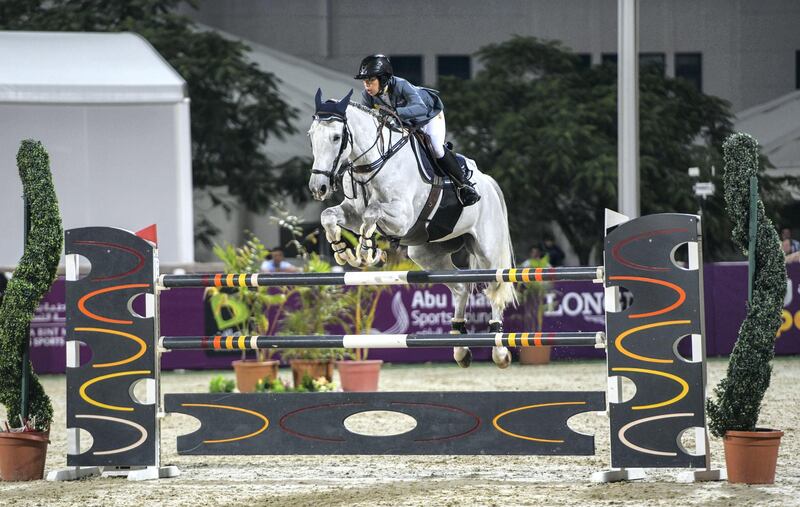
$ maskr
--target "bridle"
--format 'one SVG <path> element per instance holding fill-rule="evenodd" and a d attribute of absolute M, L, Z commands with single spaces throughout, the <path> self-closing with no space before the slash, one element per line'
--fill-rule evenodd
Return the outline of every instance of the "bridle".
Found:
<path fill-rule="evenodd" d="M 312 169 L 312 174 L 321 174 L 328 177 L 330 187 L 334 192 L 340 187 L 339 183 L 342 179 L 345 165 L 340 166 L 339 162 L 344 151 L 348 144 L 352 146 L 352 137 L 346 117 L 332 113 L 314 114 L 314 120 L 325 121 L 341 121 L 344 125 L 339 149 L 337 154 L 330 169 L 326 170 Z"/>
<path fill-rule="evenodd" d="M 339 149 L 330 169 L 326 170 L 312 169 L 312 174 L 320 174 L 328 177 L 330 188 L 335 192 L 340 188 L 346 171 L 350 174 L 353 187 L 353 193 L 350 197 L 345 193 L 345 198 L 353 199 L 357 197 L 356 185 L 360 186 L 366 201 L 366 193 L 365 186 L 376 177 L 387 161 L 407 143 L 411 134 L 408 129 L 400 130 L 401 136 L 399 140 L 392 145 L 392 133 L 398 131 L 388 124 L 390 116 L 386 115 L 378 122 L 375 140 L 369 148 L 355 158 L 344 163 L 340 163 L 341 156 L 348 144 L 354 149 L 353 138 L 346 116 L 330 112 L 314 114 L 314 120 L 325 121 L 341 121 L 344 125 Z M 376 160 L 368 164 L 356 165 L 356 162 L 378 145 L 379 156 Z M 389 149 L 384 152 L 384 145 L 383 128 L 389 126 Z M 353 174 L 369 175 L 363 180 L 355 178 Z M 398 116 L 392 115 L 401 126 L 402 124 Z"/>

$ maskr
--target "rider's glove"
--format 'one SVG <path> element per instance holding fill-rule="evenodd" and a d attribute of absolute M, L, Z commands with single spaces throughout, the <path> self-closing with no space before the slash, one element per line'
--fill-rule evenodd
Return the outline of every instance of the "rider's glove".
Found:
<path fill-rule="evenodd" d="M 386 114 L 392 116 L 396 116 L 396 112 L 393 108 L 383 105 L 378 105 L 378 109 L 382 114 Z"/>

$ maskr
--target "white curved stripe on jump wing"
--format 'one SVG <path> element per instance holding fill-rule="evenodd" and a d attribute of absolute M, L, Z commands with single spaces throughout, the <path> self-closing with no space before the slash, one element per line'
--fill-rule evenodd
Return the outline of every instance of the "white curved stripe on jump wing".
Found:
<path fill-rule="evenodd" d="M 396 322 L 389 328 L 382 332 L 386 334 L 399 334 L 404 333 L 409 329 L 410 320 L 408 312 L 402 300 L 402 296 L 401 292 L 397 292 L 393 298 L 391 305 L 392 313 L 396 320 Z"/>
<path fill-rule="evenodd" d="M 656 420 L 669 418 L 682 417 L 692 417 L 694 413 L 675 413 L 649 417 L 630 422 L 621 428 L 618 433 L 618 437 L 623 444 L 630 448 L 643 453 L 660 456 L 676 456 L 678 453 L 652 450 L 648 449 L 632 444 L 625 436 L 626 431 L 631 428 L 640 424 Z"/>
<path fill-rule="evenodd" d="M 355 271 L 344 273 L 344 281 L 345 285 L 408 285 L 407 279 L 408 271 Z"/>
<path fill-rule="evenodd" d="M 142 426 L 134 422 L 118 418 L 108 416 L 92 415 L 76 415 L 76 418 L 81 419 L 94 419 L 111 421 L 121 423 L 132 427 L 138 430 L 141 435 L 140 439 L 129 446 L 110 450 L 93 452 L 93 455 L 107 455 L 121 453 L 131 450 L 139 446 L 147 440 L 147 430 Z"/>

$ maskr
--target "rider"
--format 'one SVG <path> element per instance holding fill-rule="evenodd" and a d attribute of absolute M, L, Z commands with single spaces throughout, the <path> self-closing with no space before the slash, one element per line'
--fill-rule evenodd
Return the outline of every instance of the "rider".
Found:
<path fill-rule="evenodd" d="M 432 147 L 439 167 L 447 173 L 458 188 L 458 197 L 464 206 L 475 204 L 480 198 L 472 183 L 466 178 L 453 152 L 446 148 L 445 143 L 446 129 L 443 103 L 436 92 L 427 88 L 414 86 L 404 79 L 394 76 L 389 58 L 381 54 L 375 54 L 362 59 L 356 79 L 363 80 L 365 89 L 362 93 L 362 103 L 370 108 L 387 109 L 396 113 L 407 127 L 418 127 L 430 137 Z"/>

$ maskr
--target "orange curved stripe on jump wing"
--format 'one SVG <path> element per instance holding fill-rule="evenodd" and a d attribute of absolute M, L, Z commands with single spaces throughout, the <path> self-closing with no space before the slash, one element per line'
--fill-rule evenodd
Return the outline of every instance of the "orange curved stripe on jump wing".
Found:
<path fill-rule="evenodd" d="M 134 321 L 130 320 L 123 320 L 107 318 L 96 314 L 88 310 L 85 305 L 87 301 L 97 295 L 114 291 L 135 288 L 149 288 L 149 284 L 128 284 L 124 285 L 114 286 L 93 291 L 81 297 L 78 303 L 79 310 L 86 316 L 95 320 L 103 322 L 115 324 L 132 325 Z"/>
<path fill-rule="evenodd" d="M 654 311 L 645 313 L 628 315 L 628 318 L 642 318 L 660 315 L 669 312 L 683 304 L 686 298 L 686 293 L 680 286 L 666 281 L 652 278 L 631 276 L 611 276 L 608 280 L 624 280 L 635 281 L 660 285 L 673 289 L 674 291 L 678 293 L 678 299 L 673 304 L 661 309 Z"/>

